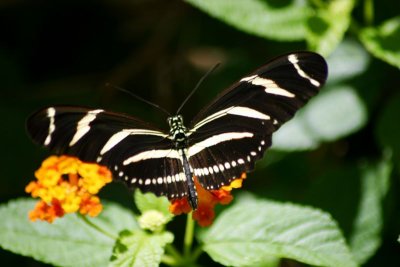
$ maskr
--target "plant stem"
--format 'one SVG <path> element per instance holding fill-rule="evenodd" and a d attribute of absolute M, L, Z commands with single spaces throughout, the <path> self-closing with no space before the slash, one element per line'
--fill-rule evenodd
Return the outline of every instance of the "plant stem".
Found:
<path fill-rule="evenodd" d="M 79 213 L 78 212 L 78 217 L 82 219 L 86 224 L 98 231 L 114 240 L 118 239 L 118 236 L 116 236 L 113 234 L 107 231 L 95 224 L 91 221 L 85 216 Z"/>
<path fill-rule="evenodd" d="M 177 265 L 178 261 L 172 256 L 166 255 L 164 254 L 161 259 L 161 261 L 165 264 L 170 266 L 174 266 Z"/>
<path fill-rule="evenodd" d="M 184 249 L 183 247 L 184 257 L 186 258 L 190 255 L 191 249 L 193 243 L 194 229 L 194 221 L 192 217 L 192 212 L 191 212 L 187 214 L 187 219 L 185 232 L 184 241 Z"/>
<path fill-rule="evenodd" d="M 373 24 L 374 16 L 374 7 L 373 0 L 364 0 L 364 21 L 367 26 L 371 26 Z"/>
<path fill-rule="evenodd" d="M 178 261 L 182 261 L 182 256 L 173 245 L 167 244 L 165 248 L 166 252 L 168 253 Z"/>
<path fill-rule="evenodd" d="M 202 246 L 197 246 L 193 252 L 192 254 L 192 258 L 193 262 L 196 262 L 199 256 L 203 253 L 203 249 Z"/>

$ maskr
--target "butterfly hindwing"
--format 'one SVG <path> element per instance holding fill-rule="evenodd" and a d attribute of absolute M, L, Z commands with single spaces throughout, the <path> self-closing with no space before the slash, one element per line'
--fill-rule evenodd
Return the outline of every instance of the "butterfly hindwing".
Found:
<path fill-rule="evenodd" d="M 189 138 L 189 160 L 201 184 L 209 189 L 216 189 L 238 177 L 244 172 L 254 169 L 255 161 L 261 158 L 267 148 L 271 146 L 272 133 L 278 129 L 282 124 L 294 116 L 295 112 L 305 104 L 310 98 L 316 94 L 325 82 L 327 75 L 327 66 L 325 60 L 317 54 L 308 52 L 300 52 L 279 57 L 245 77 L 223 92 L 209 105 L 202 110 L 192 122 Z"/>

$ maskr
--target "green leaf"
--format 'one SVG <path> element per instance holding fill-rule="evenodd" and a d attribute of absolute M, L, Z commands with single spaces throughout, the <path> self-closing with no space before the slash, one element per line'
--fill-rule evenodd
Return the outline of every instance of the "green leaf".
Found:
<path fill-rule="evenodd" d="M 312 17 L 308 20 L 307 35 L 307 41 L 310 49 L 320 53 L 323 55 L 328 56 L 341 42 L 350 24 L 351 18 L 351 13 L 354 7 L 354 0 L 334 0 L 329 2 L 326 6 L 322 7 L 317 11 L 316 16 Z"/>
<path fill-rule="evenodd" d="M 80 218 L 74 214 L 67 215 L 51 224 L 44 222 L 32 222 L 28 220 L 28 212 L 34 208 L 36 201 L 24 199 L 19 199 L 0 206 L 0 217 L 3 218 L 0 222 L 0 243 L 1 247 L 12 252 L 26 256 L 31 256 L 37 260 L 59 266 L 106 266 L 109 260 L 115 240 L 111 237 L 90 226 Z M 119 232 L 124 229 L 136 229 L 137 226 L 131 213 L 127 210 L 115 204 L 108 203 L 104 206 L 104 210 L 99 217 L 89 220 L 93 223 L 101 227 L 111 235 L 117 237 Z"/>
<path fill-rule="evenodd" d="M 332 141 L 354 132 L 364 126 L 367 120 L 367 111 L 365 105 L 352 87 L 344 85 L 336 85 L 334 88 L 322 90 L 319 95 L 312 99 L 303 109 L 299 111 L 295 118 L 282 126 L 273 136 L 273 149 L 280 150 L 297 150 L 314 149 L 321 141 Z"/>
<path fill-rule="evenodd" d="M 283 151 L 287 151 L 304 150 L 314 149 L 318 146 L 319 142 L 317 138 L 311 132 L 306 124 L 303 110 L 300 110 L 293 119 L 283 125 L 272 137 L 273 142 L 272 149 Z"/>
<path fill-rule="evenodd" d="M 158 197 L 152 193 L 143 193 L 139 191 L 141 190 L 135 190 L 135 192 L 134 197 L 137 208 L 139 209 L 141 213 L 152 210 L 156 210 L 162 213 L 169 220 L 173 218 L 173 215 L 169 210 L 170 203 L 166 197 Z"/>
<path fill-rule="evenodd" d="M 376 57 L 400 69 L 400 48 L 399 44 L 400 36 L 400 17 L 396 17 L 384 22 L 380 27 L 369 27 L 362 30 L 360 34 L 360 38 L 363 43 L 367 49 L 372 54 Z"/>
<path fill-rule="evenodd" d="M 203 244 L 204 250 L 216 261 L 224 265 L 241 266 L 253 266 L 261 264 L 267 257 L 288 258 L 313 265 L 324 266 L 357 266 L 336 223 L 329 215 L 319 210 L 298 205 L 246 198 L 243 202 L 239 203 L 224 211 L 209 229 L 199 237 Z"/>
<path fill-rule="evenodd" d="M 367 111 L 363 102 L 352 87 L 345 85 L 338 85 L 331 89 L 322 91 L 318 97 L 311 100 L 304 112 L 306 122 L 309 129 L 313 136 L 316 136 L 321 141 L 332 141 L 356 131 L 366 124 L 367 118 Z"/>
<path fill-rule="evenodd" d="M 149 234 L 139 230 L 133 231 L 135 232 L 125 231 L 121 232 L 119 239 L 118 239 L 114 248 L 112 258 L 109 266 L 133 266 L 142 267 L 159 266 L 164 250 L 165 245 L 173 241 L 173 236 L 170 232 L 165 232 L 158 234 Z"/>
<path fill-rule="evenodd" d="M 228 1 L 222 0 L 185 0 L 189 3 L 210 15 L 242 31 L 262 37 L 285 41 L 290 41 L 301 40 L 305 38 L 307 20 L 312 10 L 307 6 L 305 0 L 298 0 L 279 2 L 281 1 L 239 0 L 232 0 Z"/>
<path fill-rule="evenodd" d="M 386 195 L 389 188 L 390 176 L 392 169 L 392 165 L 389 160 L 384 160 L 376 166 L 365 166 L 362 177 L 361 184 L 361 197 L 357 215 L 354 224 L 352 234 L 350 240 L 350 246 L 354 256 L 358 263 L 361 264 L 365 263 L 376 251 L 382 241 L 380 236 L 383 226 L 383 216 L 382 203 L 383 199 Z"/>
<path fill-rule="evenodd" d="M 365 72 L 369 66 L 370 58 L 369 54 L 365 50 L 359 43 L 349 38 L 343 40 L 339 45 L 327 59 L 327 61 L 329 68 L 329 74 L 328 78 L 329 84 L 336 83 L 352 78 Z"/>

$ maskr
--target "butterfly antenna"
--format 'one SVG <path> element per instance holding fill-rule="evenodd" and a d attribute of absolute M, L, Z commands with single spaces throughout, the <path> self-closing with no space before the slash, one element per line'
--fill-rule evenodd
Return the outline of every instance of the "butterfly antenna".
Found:
<path fill-rule="evenodd" d="M 206 78 L 221 64 L 219 63 L 217 63 L 205 74 L 203 76 L 197 83 L 195 87 L 186 98 L 182 103 L 178 109 L 176 113 L 176 114 L 180 114 L 179 113 L 183 107 L 186 103 L 196 91 L 200 86 L 205 79 Z"/>
<path fill-rule="evenodd" d="M 118 90 L 128 94 L 135 98 L 156 108 L 165 113 L 169 116 L 172 114 L 165 109 L 160 106 L 145 99 L 137 95 L 130 91 L 115 85 L 108 83 L 106 83 L 105 86 L 110 87 L 111 87 Z"/>

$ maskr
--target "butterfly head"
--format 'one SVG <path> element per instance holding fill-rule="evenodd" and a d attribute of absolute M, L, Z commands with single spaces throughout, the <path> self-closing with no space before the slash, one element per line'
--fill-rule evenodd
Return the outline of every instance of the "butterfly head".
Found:
<path fill-rule="evenodd" d="M 168 118 L 168 122 L 170 129 L 170 134 L 171 136 L 175 141 L 180 143 L 186 141 L 186 135 L 187 129 L 184 125 L 183 122 L 183 118 L 181 115 L 177 115 Z"/>

